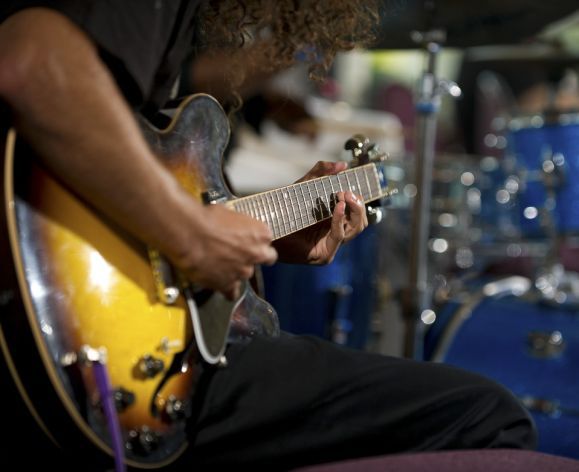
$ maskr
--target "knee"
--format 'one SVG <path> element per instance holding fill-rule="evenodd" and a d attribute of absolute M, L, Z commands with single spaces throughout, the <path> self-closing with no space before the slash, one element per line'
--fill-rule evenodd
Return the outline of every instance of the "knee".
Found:
<path fill-rule="evenodd" d="M 535 449 L 537 444 L 538 436 L 535 423 L 529 412 L 512 392 L 500 384 L 490 379 L 481 378 L 473 393 L 476 404 L 472 414 L 469 434 L 465 435 L 467 439 L 474 442 L 468 447 L 502 448 Z"/>

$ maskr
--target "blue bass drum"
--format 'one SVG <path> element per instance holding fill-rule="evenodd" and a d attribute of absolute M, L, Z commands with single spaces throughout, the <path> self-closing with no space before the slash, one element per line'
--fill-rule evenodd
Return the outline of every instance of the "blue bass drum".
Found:
<path fill-rule="evenodd" d="M 524 296 L 517 296 L 512 294 L 488 296 L 488 293 L 500 293 L 495 288 L 488 291 L 488 284 L 462 298 L 449 303 L 439 310 L 438 317 L 425 336 L 425 360 L 443 362 L 480 373 L 501 383 L 519 397 L 535 419 L 539 434 L 539 450 L 545 452 L 579 459 L 579 310 L 557 307 L 540 303 Z M 519 283 L 522 278 L 512 277 L 499 282 L 505 284 Z"/>
<path fill-rule="evenodd" d="M 545 220 L 541 216 L 541 212 L 545 212 L 552 222 L 553 229 L 562 234 L 575 234 L 579 232 L 579 149 L 579 114 L 573 113 L 548 114 L 523 116 L 513 119 L 510 124 L 510 149 L 515 158 L 521 183 L 519 195 L 519 211 L 522 236 L 529 237 L 548 237 Z"/>
<path fill-rule="evenodd" d="M 282 330 L 297 334 L 308 334 L 320 337 L 357 349 L 364 349 L 369 339 L 372 313 L 375 305 L 376 290 L 375 278 L 378 266 L 378 225 L 370 225 L 352 241 L 341 246 L 336 256 L 331 264 L 319 266 L 277 263 L 272 266 L 262 266 L 265 299 L 274 306 L 278 314 Z"/>

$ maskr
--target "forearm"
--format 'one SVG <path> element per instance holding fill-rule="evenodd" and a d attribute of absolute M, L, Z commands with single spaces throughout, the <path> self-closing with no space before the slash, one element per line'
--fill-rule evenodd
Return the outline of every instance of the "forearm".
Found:
<path fill-rule="evenodd" d="M 201 211 L 201 205 L 189 198 L 150 151 L 130 110 L 109 73 L 100 60 L 94 46 L 85 34 L 60 15 L 46 10 L 37 9 L 20 12 L 0 26 L 0 92 L 13 111 L 16 128 L 32 145 L 47 168 L 75 191 L 133 234 L 163 251 L 173 259 L 186 258 L 191 235 L 187 234 L 187 228 L 193 227 L 182 223 L 195 217 L 196 210 Z"/>

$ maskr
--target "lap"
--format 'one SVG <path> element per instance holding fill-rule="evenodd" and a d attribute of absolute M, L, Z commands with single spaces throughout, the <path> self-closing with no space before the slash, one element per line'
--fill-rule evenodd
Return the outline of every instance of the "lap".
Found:
<path fill-rule="evenodd" d="M 199 413 L 192 427 L 192 456 L 194 461 L 213 463 L 241 463 L 254 464 L 256 459 L 268 464 L 295 462 L 297 464 L 414 450 L 426 450 L 447 447 L 458 432 L 497 407 L 497 402 L 504 402 L 503 414 L 512 414 L 514 421 L 523 414 L 509 393 L 496 384 L 478 375 L 445 365 L 416 361 L 350 349 L 310 336 L 284 335 L 279 338 L 256 338 L 249 343 L 230 346 L 227 353 L 228 367 L 206 374 L 197 400 Z"/>

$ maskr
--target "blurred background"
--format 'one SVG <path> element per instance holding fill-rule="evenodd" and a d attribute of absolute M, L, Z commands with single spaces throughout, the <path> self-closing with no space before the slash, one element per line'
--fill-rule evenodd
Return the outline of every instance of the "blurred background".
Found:
<path fill-rule="evenodd" d="M 446 362 L 484 373 L 502 382 L 521 398 L 538 422 L 542 451 L 579 458 L 579 15 L 576 2 L 486 2 L 484 6 L 455 1 L 386 1 L 379 41 L 376 48 L 339 55 L 325 83 L 311 82 L 300 64 L 275 76 L 256 94 L 248 97 L 239 113 L 224 168 L 235 195 L 248 195 L 287 185 L 302 177 L 317 160 L 351 160 L 343 144 L 353 135 L 361 134 L 387 157 L 381 165 L 391 188 L 397 191 L 383 206 L 369 208 L 371 224 L 357 239 L 343 246 L 332 264 L 322 267 L 279 264 L 259 270 L 257 284 L 262 295 L 277 309 L 283 330 L 322 337 L 358 349 L 434 362 Z"/>

